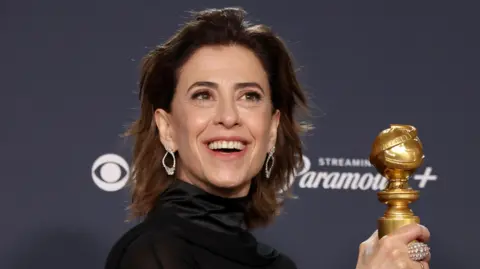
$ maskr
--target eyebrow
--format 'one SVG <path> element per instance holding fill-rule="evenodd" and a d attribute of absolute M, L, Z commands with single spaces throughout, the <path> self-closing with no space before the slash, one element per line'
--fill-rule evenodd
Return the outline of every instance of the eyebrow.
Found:
<path fill-rule="evenodd" d="M 188 88 L 187 93 L 192 89 L 195 87 L 206 87 L 218 89 L 219 87 L 219 85 L 217 83 L 208 81 L 198 81 L 194 83 Z M 264 90 L 258 83 L 254 82 L 243 82 L 241 83 L 236 83 L 234 89 L 235 87 L 235 90 L 246 88 L 256 88 L 262 91 L 263 94 L 264 92 Z"/>

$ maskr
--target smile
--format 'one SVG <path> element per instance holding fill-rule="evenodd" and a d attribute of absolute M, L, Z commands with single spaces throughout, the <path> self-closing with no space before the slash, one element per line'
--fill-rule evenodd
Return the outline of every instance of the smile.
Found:
<path fill-rule="evenodd" d="M 245 140 L 239 139 L 230 139 L 228 140 L 220 139 L 208 141 L 205 145 L 208 150 L 215 158 L 226 161 L 232 161 L 243 157 L 248 149 L 248 144 Z"/>
<path fill-rule="evenodd" d="M 219 151 L 227 153 L 230 152 L 236 152 L 244 150 L 245 146 L 244 142 L 238 141 L 229 141 L 221 140 L 219 141 L 213 141 L 209 143 L 208 144 L 208 148 L 215 151 Z"/>

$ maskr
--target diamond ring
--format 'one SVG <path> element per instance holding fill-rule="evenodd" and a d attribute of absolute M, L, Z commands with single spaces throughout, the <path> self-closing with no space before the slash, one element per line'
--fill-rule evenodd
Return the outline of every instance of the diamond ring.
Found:
<path fill-rule="evenodd" d="M 419 242 L 415 242 L 408 245 L 408 252 L 411 259 L 415 261 L 420 261 L 425 259 L 430 253 L 430 249 L 428 245 L 424 243 Z"/>

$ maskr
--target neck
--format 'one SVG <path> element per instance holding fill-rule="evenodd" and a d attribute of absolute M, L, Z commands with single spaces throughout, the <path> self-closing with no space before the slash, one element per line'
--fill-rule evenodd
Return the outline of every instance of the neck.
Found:
<path fill-rule="evenodd" d="M 208 193 L 225 198 L 239 198 L 247 196 L 249 193 L 251 185 L 251 181 L 248 181 L 241 185 L 233 187 L 220 187 L 210 183 L 207 179 L 203 180 L 191 175 L 191 173 L 183 172 L 183 170 L 179 171 L 178 179 L 195 186 L 203 190 Z"/>
<path fill-rule="evenodd" d="M 165 192 L 160 195 L 159 200 L 159 204 L 161 208 L 171 208 L 175 214 L 183 218 L 200 226 L 213 230 L 230 233 L 234 233 L 246 229 L 245 216 L 246 208 L 249 200 L 248 196 L 237 198 L 226 198 L 209 193 L 198 187 L 182 180 L 176 180 Z"/>

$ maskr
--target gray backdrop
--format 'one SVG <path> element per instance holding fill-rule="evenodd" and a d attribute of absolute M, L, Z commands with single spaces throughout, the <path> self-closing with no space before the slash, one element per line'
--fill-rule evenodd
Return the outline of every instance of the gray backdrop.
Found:
<path fill-rule="evenodd" d="M 124 222 L 129 193 L 122 186 L 122 177 L 128 173 L 128 165 L 122 164 L 122 158 L 129 162 L 129 144 L 119 137 L 125 125 L 136 117 L 138 102 L 135 94 L 140 58 L 150 49 L 170 36 L 187 16 L 187 10 L 240 5 L 249 11 L 252 20 L 270 25 L 284 37 L 295 56 L 301 81 L 312 96 L 315 130 L 305 137 L 307 166 L 297 174 L 294 189 L 299 198 L 288 202 L 284 213 L 273 226 L 256 232 L 259 237 L 290 255 L 302 269 L 324 268 L 355 269 L 358 245 L 376 229 L 376 220 L 386 209 L 376 199 L 375 169 L 365 164 L 374 137 L 391 123 L 413 124 L 417 127 L 425 147 L 426 161 L 411 181 L 413 187 L 421 190 L 421 198 L 412 207 L 432 233 L 432 268 L 479 268 L 477 243 L 479 239 L 478 193 L 480 186 L 477 170 L 479 162 L 479 51 L 479 3 L 460 1 L 256 1 L 127 1 L 1 0 L 0 5 L 0 117 L 1 175 L 0 269 L 101 268 L 112 244 L 132 225 Z M 333 188 L 330 179 L 347 172 L 360 173 L 361 184 Z"/>

